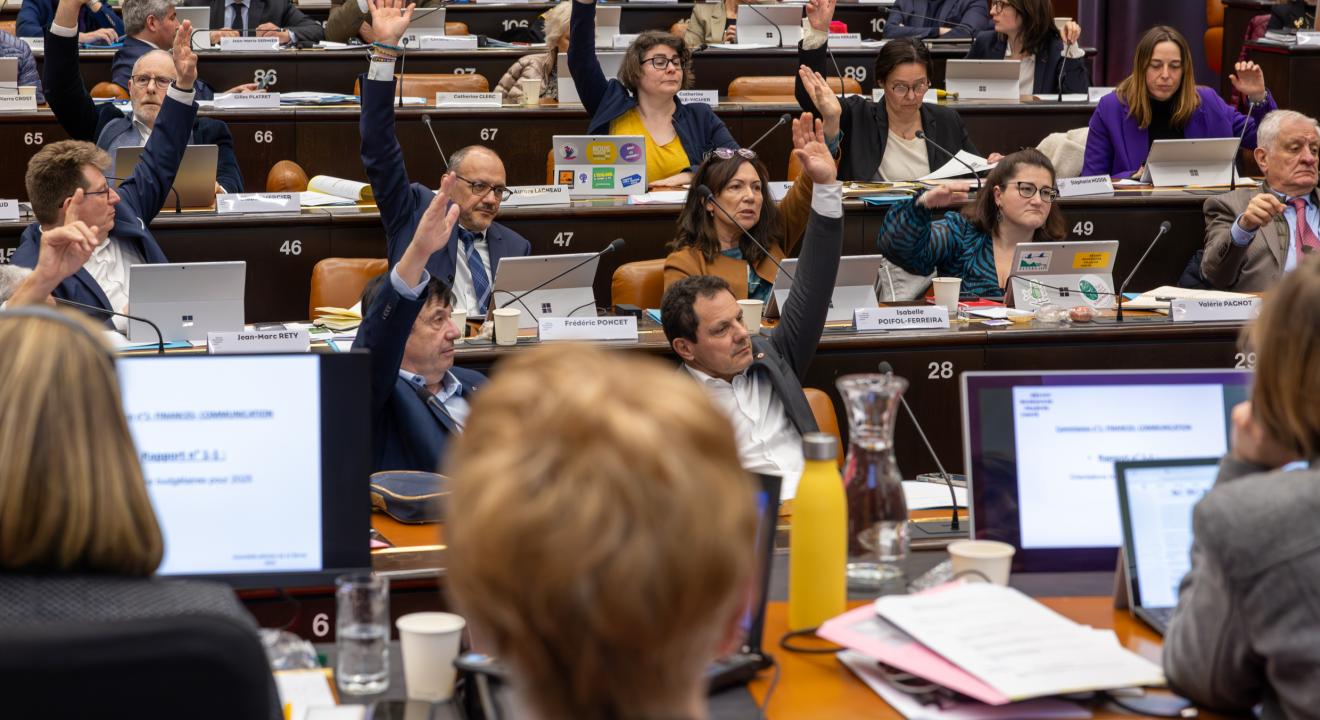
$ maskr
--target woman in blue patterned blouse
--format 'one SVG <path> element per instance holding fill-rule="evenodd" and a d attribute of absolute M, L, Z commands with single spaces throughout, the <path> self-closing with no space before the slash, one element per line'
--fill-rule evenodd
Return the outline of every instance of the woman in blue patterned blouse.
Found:
<path fill-rule="evenodd" d="M 927 191 L 915 198 L 898 203 L 890 209 L 878 237 L 879 252 L 909 272 L 926 276 L 935 271 L 940 275 L 961 277 L 963 293 L 984 297 L 1001 297 L 1010 272 L 1015 246 L 1022 242 L 1062 240 L 1067 232 L 1066 220 L 1056 202 L 1055 171 L 1048 158 L 1035 149 L 1027 149 L 1005 156 L 989 174 L 978 197 L 959 212 L 948 212 L 942 220 L 933 221 L 933 211 L 967 200 L 969 187 L 967 182 L 951 183 Z"/>

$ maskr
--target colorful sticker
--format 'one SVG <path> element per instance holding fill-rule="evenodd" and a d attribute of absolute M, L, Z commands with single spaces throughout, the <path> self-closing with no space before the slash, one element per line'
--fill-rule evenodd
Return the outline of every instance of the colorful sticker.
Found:
<path fill-rule="evenodd" d="M 625 188 L 630 187 L 641 182 L 641 175 L 636 173 L 622 178 L 620 181 L 621 186 Z"/>
<path fill-rule="evenodd" d="M 567 186 L 572 189 L 575 186 L 574 179 L 574 170 L 560 170 L 558 175 L 559 179 L 558 184 Z"/>
<path fill-rule="evenodd" d="M 1028 251 L 1021 256 L 1015 272 L 1017 273 L 1040 272 L 1048 271 L 1050 264 L 1052 255 L 1052 251 L 1046 250 Z"/>
<path fill-rule="evenodd" d="M 606 141 L 604 142 L 589 142 L 586 149 L 587 159 L 591 164 L 607 164 L 614 163 L 616 159 L 616 145 L 612 142 Z"/>
<path fill-rule="evenodd" d="M 577 152 L 575 146 L 571 144 L 566 144 L 561 147 L 561 160 L 570 161 L 578 159 Z"/>
<path fill-rule="evenodd" d="M 1072 269 L 1095 269 L 1107 267 L 1110 261 L 1110 252 L 1079 252 L 1074 255 Z"/>
<path fill-rule="evenodd" d="M 1087 274 L 1080 277 L 1077 284 L 1077 288 L 1085 303 L 1094 307 L 1101 308 L 1110 307 L 1113 303 L 1113 290 L 1108 282 L 1098 275 Z"/>
<path fill-rule="evenodd" d="M 629 142 L 622 144 L 619 148 L 619 155 L 622 160 L 627 163 L 632 163 L 639 162 L 642 158 L 642 148 L 636 143 Z"/>
<path fill-rule="evenodd" d="M 603 168 L 592 168 L 591 185 L 592 189 L 613 189 L 615 186 L 615 169 L 611 167 Z"/>

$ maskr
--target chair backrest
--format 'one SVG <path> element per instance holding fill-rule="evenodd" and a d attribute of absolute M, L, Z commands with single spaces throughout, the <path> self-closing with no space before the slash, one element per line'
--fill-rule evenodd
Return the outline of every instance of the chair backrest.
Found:
<path fill-rule="evenodd" d="M 1224 41 L 1224 6 L 1222 0 L 1206 0 L 1206 13 L 1207 29 L 1204 34 L 1203 41 L 1207 62 L 1213 72 L 1217 75 L 1221 72 Z"/>
<path fill-rule="evenodd" d="M 387 271 L 387 263 L 386 259 L 370 258 L 326 258 L 316 263 L 313 269 L 311 282 L 308 318 L 315 318 L 315 307 L 351 307 L 360 300 L 363 289 L 371 279 Z"/>
<path fill-rule="evenodd" d="M 663 277 L 664 259 L 655 259 L 625 263 L 615 270 L 612 277 L 611 299 L 612 305 L 631 304 L 643 309 L 658 308 L 663 295 Z"/>
<path fill-rule="evenodd" d="M 827 393 L 819 389 L 813 388 L 803 388 L 804 392 L 820 431 L 832 435 L 836 440 L 836 450 L 838 465 L 842 467 L 845 459 L 838 420 L 832 401 Z"/>
<path fill-rule="evenodd" d="M 792 97 L 794 93 L 795 76 L 741 76 L 734 79 L 727 88 L 727 95 L 731 97 L 746 97 L 771 96 Z M 860 94 L 862 90 L 860 85 L 854 78 L 844 78 L 843 86 L 846 93 Z M 839 78 L 835 76 L 826 79 L 831 88 L 839 87 Z"/>
<path fill-rule="evenodd" d="M 179 717 L 182 708 L 191 720 L 269 720 L 279 706 L 269 664 L 255 632 L 235 619 L 211 615 L 183 615 L 171 617 L 102 622 L 30 624 L 0 628 L 0 674 L 6 687 L 22 691 L 10 693 L 6 701 L 6 715 L 60 720 L 71 718 L 126 716 L 147 720 Z"/>
<path fill-rule="evenodd" d="M 688 25 L 687 20 L 681 20 L 672 24 L 669 29 L 670 34 L 681 38 L 685 36 Z"/>
<path fill-rule="evenodd" d="M 16 24 L 16 20 L 8 20 L 6 21 L 0 21 L 0 30 L 7 32 L 12 35 L 17 35 Z"/>
<path fill-rule="evenodd" d="M 470 34 L 469 29 L 467 24 L 463 22 L 452 22 L 446 21 L 444 24 L 445 35 L 450 36 L 466 36 Z"/>
<path fill-rule="evenodd" d="M 406 73 L 401 80 L 401 87 L 398 91 L 404 95 L 426 98 L 433 101 L 436 92 L 489 92 L 489 82 L 484 76 L 477 74 L 440 74 Z M 359 81 L 355 81 L 354 93 L 360 95 Z M 396 80 L 400 79 L 400 75 L 396 75 Z"/>
<path fill-rule="evenodd" d="M 266 192 L 302 192 L 307 190 L 309 179 L 304 169 L 296 162 L 289 160 L 280 160 L 271 167 L 266 180 Z"/>
<path fill-rule="evenodd" d="M 112 82 L 104 81 L 96 84 L 91 91 L 91 97 L 96 98 L 107 98 L 124 100 L 130 98 L 129 93 L 122 87 Z"/>

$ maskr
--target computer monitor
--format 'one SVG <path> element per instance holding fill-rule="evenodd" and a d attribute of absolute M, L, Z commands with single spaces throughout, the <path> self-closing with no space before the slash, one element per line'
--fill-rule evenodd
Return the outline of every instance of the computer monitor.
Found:
<path fill-rule="evenodd" d="M 363 352 L 338 354 L 126 356 L 117 360 L 123 405 L 164 540 L 165 554 L 158 575 L 216 579 L 240 589 L 332 584 L 335 575 L 369 569 L 371 443 L 369 393 L 369 356 Z"/>
<path fill-rule="evenodd" d="M 1114 464 L 1121 461 L 1221 456 L 1228 450 L 1229 414 L 1234 405 L 1248 398 L 1251 373 L 1230 370 L 1011 372 L 968 372 L 962 376 L 962 417 L 968 486 L 971 492 L 971 532 L 975 538 L 1000 540 L 1016 546 L 1013 571 L 1113 571 L 1122 536 Z"/>

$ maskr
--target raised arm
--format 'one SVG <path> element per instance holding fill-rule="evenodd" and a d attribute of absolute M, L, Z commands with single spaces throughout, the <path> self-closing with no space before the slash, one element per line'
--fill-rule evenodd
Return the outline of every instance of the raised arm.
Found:
<path fill-rule="evenodd" d="M 83 79 L 78 58 L 78 14 L 83 4 L 77 0 L 60 0 L 52 25 L 45 34 L 44 69 L 44 86 L 47 90 L 46 100 L 57 120 L 71 139 L 95 142 L 99 124 L 99 114 Z"/>
<path fill-rule="evenodd" d="M 88 260 L 99 243 L 99 232 L 97 226 L 89 226 L 78 219 L 77 209 L 84 201 L 84 191 L 80 188 L 75 191 L 69 204 L 64 225 L 41 232 L 38 258 L 34 270 L 20 283 L 6 303 L 10 307 L 47 302 L 54 290 L 66 279 L 79 271 Z"/>
<path fill-rule="evenodd" d="M 1250 115 L 1243 115 L 1235 109 L 1231 109 L 1233 117 L 1233 132 L 1235 136 L 1243 134 L 1243 128 L 1247 130 L 1243 138 L 1243 147 L 1255 148 L 1257 144 L 1256 134 L 1259 124 L 1269 112 L 1278 108 L 1272 96 L 1267 90 L 1262 70 L 1253 62 L 1248 61 L 1235 63 L 1235 72 L 1228 77 L 1238 93 L 1254 104 Z M 1211 97 L 1223 104 L 1217 93 L 1201 93 L 1202 103 Z"/>
<path fill-rule="evenodd" d="M 568 51 L 568 67 L 579 96 L 589 115 L 594 115 L 604 97 L 608 84 L 596 55 L 595 40 L 595 0 L 573 0 L 570 22 L 570 43 Z"/>

